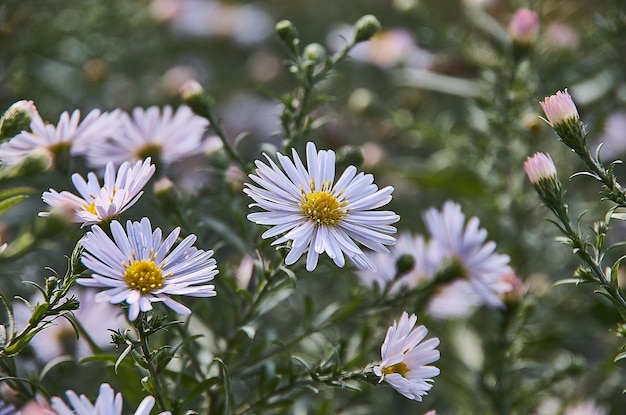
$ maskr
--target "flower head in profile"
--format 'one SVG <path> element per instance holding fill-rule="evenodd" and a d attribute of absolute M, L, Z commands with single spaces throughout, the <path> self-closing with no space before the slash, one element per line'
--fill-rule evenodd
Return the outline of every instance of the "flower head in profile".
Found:
<path fill-rule="evenodd" d="M 537 185 L 544 181 L 552 181 L 557 179 L 557 172 L 555 164 L 549 154 L 539 152 L 528 158 L 527 159 L 524 164 L 524 169 L 531 183 Z"/>
<path fill-rule="evenodd" d="M 474 289 L 488 305 L 496 307 L 503 307 L 504 305 L 500 297 L 501 294 L 510 290 L 511 286 L 500 277 L 509 271 L 509 257 L 495 252 L 496 244 L 491 241 L 486 242 L 487 231 L 480 227 L 479 219 L 474 217 L 465 223 L 465 217 L 459 204 L 448 201 L 444 205 L 441 211 L 431 208 L 424 213 L 424 220 L 431 235 L 431 243 L 436 245 L 444 257 L 460 269 L 461 274 L 457 276 L 468 280 Z"/>
<path fill-rule="evenodd" d="M 432 338 L 422 342 L 429 331 L 422 325 L 415 327 L 418 318 L 414 313 L 410 316 L 404 311 L 399 321 L 394 323 L 388 330 L 381 350 L 382 362 L 374 368 L 374 373 L 389 384 L 395 389 L 409 399 L 421 401 L 423 396 L 432 388 L 433 377 L 439 375 L 440 371 L 437 367 L 428 365 L 440 359 L 440 353 L 436 348 L 439 344 L 439 338 Z"/>
<path fill-rule="evenodd" d="M 608 407 L 599 405 L 595 402 L 591 400 L 586 400 L 568 406 L 563 413 L 563 415 L 606 415 L 610 412 Z"/>
<path fill-rule="evenodd" d="M 114 134 L 118 127 L 118 120 L 119 112 L 104 113 L 94 108 L 81 122 L 79 110 L 73 111 L 71 115 L 67 112 L 62 112 L 57 125 L 47 124 L 38 114 L 34 113 L 30 125 L 31 131 L 22 131 L 7 142 L 0 144 L 0 159 L 5 165 L 14 166 L 29 156 L 34 150 L 44 150 L 50 154 L 52 158 L 65 154 L 80 154 L 80 149 L 85 145 L 90 145 L 104 139 L 108 136 Z"/>
<path fill-rule="evenodd" d="M 390 225 L 400 220 L 394 212 L 373 210 L 387 204 L 391 200 L 392 186 L 380 189 L 375 185 L 371 174 L 358 173 L 354 166 L 348 166 L 339 179 L 335 181 L 335 153 L 331 150 L 317 151 L 313 143 L 309 142 L 306 147 L 307 169 L 294 149 L 293 161 L 281 154 L 276 154 L 281 168 L 266 155 L 269 165 L 256 161 L 256 173 L 249 176 L 257 185 L 247 183 L 244 192 L 256 202 L 249 207 L 260 207 L 266 211 L 248 214 L 248 219 L 258 224 L 273 226 L 261 236 L 267 239 L 282 234 L 272 245 L 293 241 L 285 261 L 287 265 L 295 263 L 308 248 L 306 269 L 312 271 L 317 266 L 319 255 L 325 252 L 339 267 L 344 267 L 346 255 L 359 269 L 375 270 L 374 264 L 357 244 L 357 242 L 377 252 L 389 252 L 385 245 L 393 245 L 396 239 L 389 235 L 396 232 L 396 228 Z"/>
<path fill-rule="evenodd" d="M 209 121 L 194 114 L 188 106 L 182 106 L 175 110 L 169 106 L 165 106 L 162 110 L 155 105 L 147 109 L 135 108 L 131 114 L 123 113 L 120 120 L 121 126 L 117 133 L 107 140 L 97 142 L 85 149 L 88 164 L 93 167 L 103 167 L 107 161 L 111 161 L 116 165 L 129 161 L 142 160 L 149 156 L 156 162 L 168 165 L 188 157 L 202 152 L 202 140 Z"/>
<path fill-rule="evenodd" d="M 197 297 L 211 297 L 217 295 L 213 285 L 208 284 L 218 272 L 216 268 L 216 262 L 212 257 L 214 251 L 203 251 L 192 246 L 196 239 L 196 235 L 191 235 L 182 240 L 173 250 L 172 248 L 180 233 L 180 228 L 175 228 L 164 240 L 160 227 L 153 231 L 148 218 L 144 218 L 139 222 L 127 221 L 126 232 L 118 221 L 112 221 L 110 229 L 113 240 L 98 225 L 94 225 L 81 242 L 85 251 L 82 256 L 82 263 L 93 272 L 91 278 L 79 278 L 76 283 L 86 286 L 106 289 L 96 295 L 96 301 L 108 301 L 114 304 L 125 302 L 129 305 L 129 319 L 133 321 L 138 317 L 139 313 L 151 310 L 153 302 L 161 302 L 179 314 L 190 314 L 192 310 L 171 298 L 170 295 L 183 295 Z"/>
<path fill-rule="evenodd" d="M 524 169 L 530 181 L 535 188 L 540 198 L 546 205 L 552 209 L 557 208 L 563 204 L 564 191 L 560 181 L 558 180 L 556 167 L 550 156 L 550 155 L 538 152 L 532 156 L 528 157 L 524 164 Z"/>
<path fill-rule="evenodd" d="M 66 395 L 69 405 L 64 402 L 61 398 L 53 397 L 51 399 L 52 408 L 57 415 L 122 415 L 123 399 L 121 392 L 116 394 L 112 388 L 104 382 L 100 387 L 98 396 L 94 404 L 84 395 L 77 395 L 74 391 L 68 390 Z M 155 403 L 155 397 L 148 396 L 143 399 L 134 413 L 134 415 L 149 415 Z M 170 413 L 168 412 L 163 412 L 162 415 Z"/>
<path fill-rule="evenodd" d="M 559 91 L 555 94 L 545 98 L 540 104 L 546 116 L 546 121 L 555 131 L 560 138 L 562 142 L 572 149 L 577 152 L 585 151 L 586 141 L 586 131 L 575 104 L 571 96 L 566 90 L 564 91 Z"/>
<path fill-rule="evenodd" d="M 112 162 L 107 164 L 104 175 L 104 181 L 102 188 L 95 173 L 91 172 L 87 175 L 87 181 L 80 175 L 76 173 L 72 175 L 72 181 L 81 197 L 67 191 L 58 192 L 53 189 L 43 193 L 42 198 L 44 202 L 52 207 L 54 211 L 60 212 L 68 215 L 72 222 L 80 223 L 84 226 L 107 221 L 116 217 L 134 205 L 143 194 L 142 190 L 153 175 L 156 169 L 149 158 L 143 161 L 139 161 L 132 165 L 128 162 L 123 163 L 116 172 Z M 49 216 L 51 212 L 40 212 L 38 216 Z"/>

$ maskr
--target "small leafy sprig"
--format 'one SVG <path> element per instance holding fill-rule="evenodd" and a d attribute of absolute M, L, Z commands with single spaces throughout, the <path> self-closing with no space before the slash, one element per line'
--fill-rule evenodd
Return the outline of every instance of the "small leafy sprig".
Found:
<path fill-rule="evenodd" d="M 329 101 L 330 97 L 319 92 L 318 85 L 329 77 L 337 64 L 344 60 L 355 45 L 369 39 L 381 30 L 381 25 L 374 15 L 364 15 L 354 25 L 354 36 L 340 49 L 332 55 L 328 55 L 326 50 L 320 43 L 310 43 L 301 49 L 299 36 L 296 27 L 291 21 L 283 20 L 276 24 L 276 33 L 287 47 L 288 57 L 285 64 L 296 80 L 297 86 L 295 90 L 282 96 L 278 97 L 284 108 L 280 118 L 282 129 L 283 145 L 284 151 L 288 152 L 327 120 L 323 118 L 315 119 L 312 112 L 322 104 Z"/>
<path fill-rule="evenodd" d="M 565 196 L 566 192 L 557 175 L 557 169 L 549 155 L 538 153 L 527 159 L 524 167 L 531 182 L 537 191 L 540 198 L 553 213 L 557 220 L 552 221 L 564 236 L 558 239 L 572 248 L 574 253 L 582 262 L 581 266 L 576 270 L 575 277 L 561 282 L 591 282 L 602 287 L 597 292 L 610 300 L 626 322 L 626 297 L 618 282 L 618 269 L 625 256 L 621 257 L 605 269 L 603 264 L 606 254 L 613 246 L 606 246 L 606 235 L 610 227 L 611 218 L 624 219 L 621 214 L 615 212 L 617 208 L 623 207 L 626 199 L 621 186 L 617 181 L 614 172 L 615 161 L 605 168 L 599 157 L 599 149 L 593 157 L 587 145 L 587 132 L 584 124 L 581 120 L 573 100 L 566 90 L 546 98 L 541 104 L 546 116 L 546 120 L 559 136 L 560 141 L 576 153 L 588 169 L 571 176 L 588 175 L 602 183 L 601 197 L 615 203 L 606 213 L 603 220 L 596 222 L 592 227 L 591 241 L 580 229 L 580 216 L 575 224 L 570 218 L 569 211 Z M 626 358 L 626 353 L 620 353 L 616 359 Z"/>

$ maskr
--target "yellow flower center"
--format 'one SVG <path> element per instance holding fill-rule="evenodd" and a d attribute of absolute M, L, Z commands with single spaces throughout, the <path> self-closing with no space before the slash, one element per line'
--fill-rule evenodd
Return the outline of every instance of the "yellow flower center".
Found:
<path fill-rule="evenodd" d="M 410 370 L 404 362 L 399 362 L 399 363 L 386 367 L 382 370 L 383 375 L 388 375 L 393 373 L 397 373 L 401 375 L 402 377 L 406 378 L 406 375 Z"/>
<path fill-rule="evenodd" d="M 82 206 L 84 207 L 82 208 L 86 211 L 95 215 L 97 215 L 97 213 L 95 207 L 95 202 L 91 202 L 90 204 Z"/>
<path fill-rule="evenodd" d="M 346 200 L 341 201 L 335 196 L 326 190 L 327 186 L 323 186 L 321 191 L 302 192 L 303 198 L 298 205 L 302 210 L 305 216 L 317 226 L 324 225 L 337 225 L 347 213 L 345 209 L 348 203 Z M 310 188 L 314 188 L 313 182 Z"/>
<path fill-rule="evenodd" d="M 140 291 L 143 294 L 162 287 L 165 277 L 161 268 L 156 265 L 154 261 L 145 259 L 133 262 L 125 268 L 124 277 L 126 283 L 131 289 Z"/>

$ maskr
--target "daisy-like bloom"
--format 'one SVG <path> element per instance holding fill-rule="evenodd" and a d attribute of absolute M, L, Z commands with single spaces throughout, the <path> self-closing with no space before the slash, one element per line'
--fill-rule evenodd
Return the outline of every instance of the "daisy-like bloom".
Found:
<path fill-rule="evenodd" d="M 309 271 L 315 270 L 319 255 L 325 252 L 340 268 L 345 265 L 344 253 L 359 269 L 368 269 L 375 271 L 375 265 L 354 241 L 378 252 L 389 252 L 385 245 L 393 245 L 396 239 L 388 234 L 396 233 L 396 228 L 389 225 L 398 221 L 400 217 L 393 212 L 372 210 L 388 204 L 393 188 L 389 186 L 379 190 L 370 174 L 357 173 L 355 166 L 348 166 L 335 183 L 335 153 L 331 150 L 317 151 L 314 143 L 310 142 L 306 146 L 307 170 L 294 149 L 293 161 L 278 152 L 277 158 L 284 171 L 266 155 L 269 165 L 256 161 L 256 173 L 249 176 L 258 186 L 247 183 L 244 192 L 255 201 L 250 207 L 257 206 L 267 211 L 248 214 L 248 219 L 258 224 L 273 226 L 261 236 L 267 238 L 285 234 L 271 244 L 276 245 L 292 240 L 291 249 L 285 260 L 287 265 L 295 263 L 309 247 L 305 269 Z"/>
<path fill-rule="evenodd" d="M 382 360 L 381 364 L 373 369 L 375 374 L 380 377 L 380 382 L 384 380 L 407 398 L 418 401 L 422 401 L 422 397 L 432 388 L 433 377 L 439 375 L 440 371 L 437 367 L 428 365 L 440 359 L 440 352 L 435 349 L 439 344 L 439 338 L 432 338 L 422 342 L 429 331 L 422 325 L 415 327 L 418 318 L 414 313 L 410 316 L 404 311 L 399 321 L 394 323 L 388 330 L 381 351 Z"/>
<path fill-rule="evenodd" d="M 474 289 L 482 298 L 484 302 L 493 307 L 504 307 L 500 295 L 511 290 L 511 286 L 500 277 L 509 271 L 509 257 L 495 252 L 496 244 L 491 241 L 485 242 L 487 237 L 487 231 L 479 226 L 479 218 L 473 217 L 465 224 L 465 217 L 459 204 L 447 201 L 440 212 L 433 208 L 425 212 L 424 220 L 429 231 L 432 236 L 431 242 L 439 247 L 442 254 L 446 259 L 462 269 L 460 277 L 469 281 Z"/>
<path fill-rule="evenodd" d="M 73 391 L 69 390 L 65 392 L 69 405 L 64 402 L 61 398 L 55 397 L 51 398 L 52 407 L 57 415 L 122 415 L 123 399 L 121 392 L 116 394 L 112 388 L 104 382 L 100 387 L 98 396 L 94 404 L 84 395 L 78 395 Z M 155 403 L 155 397 L 148 396 L 143 399 L 134 413 L 134 415 L 149 415 Z M 163 414 L 169 413 L 165 411 Z"/>
<path fill-rule="evenodd" d="M 14 166 L 29 156 L 33 151 L 42 149 L 48 152 L 53 159 L 57 155 L 67 153 L 76 155 L 80 153 L 79 148 L 96 143 L 115 133 L 118 127 L 118 112 L 104 113 L 94 108 L 81 122 L 79 110 L 73 111 L 71 115 L 67 112 L 62 113 L 57 125 L 46 124 L 38 114 L 34 114 L 30 124 L 31 131 L 22 131 L 7 142 L 0 144 L 0 159 L 5 165 Z"/>
<path fill-rule="evenodd" d="M 524 164 L 524 169 L 531 183 L 537 186 L 540 182 L 547 181 L 553 181 L 557 179 L 557 171 L 554 163 L 549 154 L 538 152 L 532 156 L 527 158 Z"/>
<path fill-rule="evenodd" d="M 96 295 L 96 301 L 108 301 L 114 304 L 125 302 L 129 305 L 129 320 L 134 321 L 141 312 L 152 310 L 152 302 L 162 302 L 168 307 L 181 314 L 190 314 L 191 310 L 173 299 L 169 295 L 184 295 L 198 297 L 211 297 L 216 295 L 215 286 L 207 284 L 217 273 L 216 262 L 212 257 L 214 251 L 203 251 L 192 246 L 196 239 L 196 235 L 190 235 L 171 250 L 180 233 L 180 228 L 176 228 L 163 240 L 161 228 L 153 230 L 148 218 L 144 218 L 139 222 L 127 221 L 126 232 L 118 221 L 112 221 L 110 228 L 113 240 L 97 225 L 94 225 L 81 242 L 85 251 L 82 256 L 82 263 L 93 272 L 91 278 L 79 278 L 76 283 L 86 286 L 106 289 Z"/>
<path fill-rule="evenodd" d="M 538 36 L 540 23 L 538 14 L 535 12 L 528 9 L 518 9 L 513 15 L 509 23 L 508 30 L 509 35 L 514 43 L 521 45 L 529 45 L 534 43 Z"/>
<path fill-rule="evenodd" d="M 133 165 L 128 162 L 123 163 L 116 172 L 113 163 L 109 162 L 106 167 L 104 177 L 104 183 L 102 187 L 95 173 L 91 172 L 87 174 L 87 181 L 78 173 L 72 174 L 72 181 L 81 197 L 67 191 L 58 192 L 53 189 L 43 193 L 42 198 L 45 203 L 52 206 L 53 210 L 68 216 L 72 222 L 80 223 L 84 226 L 107 221 L 118 216 L 136 203 L 143 193 L 143 189 L 154 173 L 156 168 L 151 162 L 151 158 L 138 162 Z M 40 212 L 38 216 L 49 216 L 52 212 Z"/>
<path fill-rule="evenodd" d="M 162 110 L 155 105 L 147 109 L 135 108 L 131 115 L 123 113 L 120 120 L 121 127 L 116 134 L 103 141 L 99 141 L 89 146 L 84 149 L 89 165 L 96 168 L 103 167 L 107 161 L 111 161 L 116 165 L 129 161 L 143 160 L 150 155 L 156 162 L 167 165 L 202 152 L 202 139 L 208 124 L 207 120 L 194 114 L 188 106 L 181 106 L 175 111 L 169 106 L 165 106 Z"/>
<path fill-rule="evenodd" d="M 377 285 L 383 289 L 388 283 L 393 283 L 392 291 L 396 291 L 402 287 L 414 288 L 422 283 L 432 279 L 441 264 L 441 259 L 437 251 L 431 245 L 427 243 L 422 235 L 412 235 L 406 231 L 398 235 L 396 244 L 390 248 L 390 254 L 378 253 L 371 254 L 371 259 L 376 268 L 375 272 L 368 270 L 362 270 L 357 273 L 363 284 L 369 286 Z M 404 264 L 405 258 L 412 258 L 412 263 Z"/>

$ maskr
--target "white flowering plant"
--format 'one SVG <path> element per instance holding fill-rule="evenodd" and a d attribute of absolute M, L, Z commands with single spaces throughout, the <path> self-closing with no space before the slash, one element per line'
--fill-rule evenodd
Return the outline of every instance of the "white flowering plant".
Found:
<path fill-rule="evenodd" d="M 426 2 L 403 0 L 372 8 L 386 25 L 368 11 L 352 24 L 344 24 L 359 6 L 334 4 L 318 16 L 280 20 L 274 17 L 295 13 L 288 6 L 232 1 L 159 0 L 102 4 L 94 0 L 59 11 L 28 1 L 0 7 L 0 102 L 5 108 L 0 127 L 0 414 L 71 415 L 385 413 L 533 415 L 621 414 L 623 405 L 626 309 L 622 270 L 626 192 L 620 183 L 621 125 L 626 66 L 618 57 L 626 9 L 619 3 L 597 11 L 601 24 L 585 31 L 588 15 L 569 21 L 562 10 L 519 8 L 517 2 L 464 1 L 438 12 Z M 37 33 L 49 57 L 30 51 L 26 31 Z M 590 80 L 582 76 L 592 67 L 600 73 Z M 556 235 L 573 253 L 552 242 Z M 569 183 L 559 177 L 568 168 Z"/>

